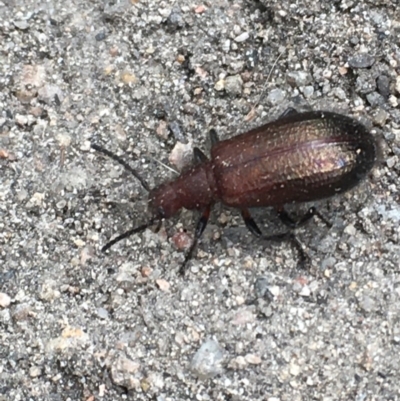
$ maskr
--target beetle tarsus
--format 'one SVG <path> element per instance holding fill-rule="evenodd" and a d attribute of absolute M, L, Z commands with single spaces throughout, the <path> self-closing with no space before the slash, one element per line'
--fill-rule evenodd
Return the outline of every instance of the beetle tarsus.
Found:
<path fill-rule="evenodd" d="M 288 107 L 280 116 L 279 118 L 281 118 L 296 114 L 298 114 L 298 112 L 295 108 L 291 107 Z"/>
<path fill-rule="evenodd" d="M 298 267 L 302 268 L 303 269 L 308 269 L 311 265 L 311 261 L 310 257 L 306 251 L 304 249 L 302 244 L 295 235 L 296 234 L 292 233 L 288 236 L 291 242 L 296 249 L 298 253 L 299 257 Z"/>
<path fill-rule="evenodd" d="M 210 129 L 209 134 L 211 144 L 211 148 L 212 147 L 218 143 L 219 141 L 218 135 L 215 129 Z"/>
<path fill-rule="evenodd" d="M 255 236 L 258 237 L 262 237 L 262 233 L 261 231 L 252 217 L 248 209 L 242 209 L 241 211 L 242 217 L 248 230 Z"/>

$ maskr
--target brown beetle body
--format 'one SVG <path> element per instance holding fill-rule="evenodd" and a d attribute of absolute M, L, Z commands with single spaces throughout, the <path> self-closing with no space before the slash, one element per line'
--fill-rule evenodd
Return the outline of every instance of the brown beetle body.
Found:
<path fill-rule="evenodd" d="M 197 225 L 194 240 L 181 268 L 183 273 L 186 264 L 191 257 L 198 239 L 206 227 L 212 205 L 217 202 L 240 209 L 246 226 L 255 236 L 271 240 L 290 238 L 298 249 L 303 261 L 307 258 L 296 238 L 291 232 L 265 237 L 252 218 L 248 208 L 271 206 L 275 207 L 282 222 L 292 229 L 300 226 L 315 215 L 321 217 L 313 206 L 301 219 L 294 220 L 282 209 L 285 204 L 313 201 L 325 198 L 347 191 L 359 183 L 368 173 L 375 163 L 377 150 L 375 140 L 362 124 L 353 119 L 336 113 L 320 111 L 299 113 L 289 108 L 280 119 L 227 140 L 219 142 L 216 136 L 210 135 L 214 145 L 211 150 L 211 160 L 207 160 L 206 156 L 196 147 L 194 153 L 199 163 L 188 170 L 171 182 L 165 183 L 150 192 L 149 203 L 151 218 L 147 223 L 132 229 L 115 238 L 103 247 L 104 251 L 120 240 L 142 231 L 160 219 L 172 217 L 182 208 L 202 210 L 202 215 Z M 106 154 L 123 165 L 137 177 L 146 190 L 149 186 L 133 169 L 117 156 L 105 149 L 93 144 L 92 147 Z"/>
<path fill-rule="evenodd" d="M 292 114 L 240 135 L 218 143 L 211 149 L 211 159 L 191 168 L 175 180 L 162 185 L 151 192 L 150 199 L 152 210 L 161 212 L 162 216 L 166 218 L 173 216 L 182 208 L 191 209 L 202 209 L 215 202 L 221 202 L 228 206 L 242 209 L 251 207 L 280 206 L 285 204 L 318 200 L 343 192 L 357 185 L 373 167 L 376 156 L 375 140 L 365 127 L 355 120 L 335 113 L 318 111 L 305 113 Z"/>

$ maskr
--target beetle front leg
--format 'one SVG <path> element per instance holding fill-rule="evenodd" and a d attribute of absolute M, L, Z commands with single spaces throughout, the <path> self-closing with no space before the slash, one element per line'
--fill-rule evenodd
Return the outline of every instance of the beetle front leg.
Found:
<path fill-rule="evenodd" d="M 208 205 L 204 210 L 197 224 L 193 241 L 186 255 L 183 263 L 180 268 L 179 272 L 182 276 L 186 273 L 187 264 L 191 259 L 193 255 L 195 249 L 197 245 L 199 239 L 203 233 L 207 225 L 209 218 L 211 210 L 212 205 Z"/>

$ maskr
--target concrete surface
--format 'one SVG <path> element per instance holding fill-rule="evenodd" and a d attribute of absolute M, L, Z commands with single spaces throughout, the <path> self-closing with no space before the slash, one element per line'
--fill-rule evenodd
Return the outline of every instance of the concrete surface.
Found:
<path fill-rule="evenodd" d="M 400 400 L 400 273 L 399 262 L 400 184 L 400 13 L 397 1 L 320 1 L 216 1 L 192 2 L 188 0 L 74 1 L 0 1 L 0 400 L 271 400 Z M 215 128 L 223 139 L 273 119 L 291 105 L 299 110 L 321 109 L 338 111 L 363 121 L 379 139 L 382 150 L 379 163 L 366 181 L 351 193 L 316 204 L 333 225 L 330 230 L 317 218 L 297 233 L 312 261 L 309 271 L 297 268 L 298 256 L 289 244 L 255 241 L 246 230 L 238 212 L 217 206 L 185 278 L 177 273 L 184 256 L 181 249 L 190 238 L 197 216 L 187 211 L 165 222 L 158 234 L 149 229 L 117 244 L 105 255 L 99 250 L 111 237 L 146 221 L 147 194 L 138 181 L 113 161 L 90 149 L 92 140 L 126 159 L 154 187 L 175 175 L 160 163 L 179 169 L 190 159 L 194 145 L 209 153 L 208 129 Z M 282 230 L 272 210 L 258 210 L 255 215 L 266 233 Z"/>

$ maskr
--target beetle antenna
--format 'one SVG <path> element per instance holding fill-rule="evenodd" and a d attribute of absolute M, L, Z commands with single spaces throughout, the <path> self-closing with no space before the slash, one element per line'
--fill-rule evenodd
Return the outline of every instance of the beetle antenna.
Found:
<path fill-rule="evenodd" d="M 122 158 L 108 150 L 96 144 L 92 143 L 91 144 L 91 148 L 97 151 L 106 155 L 107 156 L 120 164 L 127 170 L 137 179 L 138 179 L 141 184 L 146 191 L 150 193 L 150 189 L 149 186 L 145 180 L 141 177 L 137 171 L 132 168 L 129 164 L 122 159 Z"/>
<path fill-rule="evenodd" d="M 157 221 L 161 221 L 160 219 L 156 218 L 152 218 L 146 223 L 137 227 L 131 229 L 118 236 L 112 240 L 102 247 L 101 251 L 104 252 L 110 248 L 112 246 L 118 242 L 135 234 L 143 231 L 147 228 L 151 226 Z"/>

